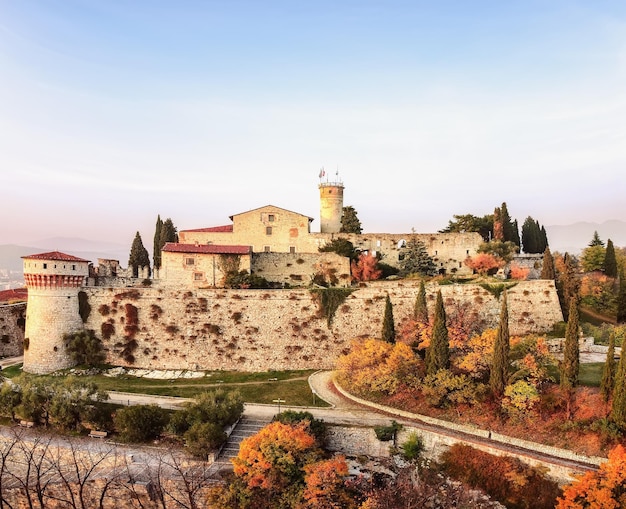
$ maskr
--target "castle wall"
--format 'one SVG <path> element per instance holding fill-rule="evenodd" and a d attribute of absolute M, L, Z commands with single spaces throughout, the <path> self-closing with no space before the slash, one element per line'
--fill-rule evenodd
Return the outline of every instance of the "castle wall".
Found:
<path fill-rule="evenodd" d="M 418 286 L 416 281 L 374 283 L 354 291 L 338 309 L 330 326 L 318 311 L 318 306 L 308 289 L 275 290 L 224 290 L 214 289 L 180 290 L 158 285 L 144 288 L 84 288 L 92 308 L 86 327 L 95 330 L 104 342 L 110 364 L 155 368 L 258 371 L 298 369 L 333 369 L 336 357 L 348 350 L 353 338 L 379 336 L 382 325 L 385 297 L 388 292 L 394 306 L 394 316 L 397 325 L 412 313 Z M 547 331 L 562 317 L 553 281 L 523 281 L 508 290 L 508 298 L 511 334 Z M 444 285 L 428 284 L 427 299 L 432 311 L 437 290 L 441 289 L 447 314 L 463 310 L 473 313 L 486 326 L 497 327 L 500 303 L 490 292 L 476 285 Z"/>
<path fill-rule="evenodd" d="M 478 248 L 483 241 L 481 235 L 473 233 L 441 233 L 423 234 L 401 233 L 397 234 L 381 233 L 352 234 L 342 233 L 333 235 L 312 233 L 311 236 L 318 239 L 317 243 L 322 245 L 336 237 L 347 238 L 357 249 L 375 254 L 379 253 L 383 255 L 382 261 L 397 268 L 402 254 L 402 246 L 407 243 L 414 236 L 425 245 L 427 251 L 433 259 L 438 270 L 448 274 L 464 275 L 473 273 L 463 262 L 466 258 L 476 255 Z"/>
<path fill-rule="evenodd" d="M 317 253 L 313 254 L 305 253 L 254 253 L 252 268 L 254 273 L 265 278 L 269 281 L 282 283 L 292 286 L 308 286 L 315 274 L 323 274 L 327 281 L 333 277 L 336 286 L 349 286 L 351 281 L 350 260 L 335 253 Z"/>
<path fill-rule="evenodd" d="M 18 356 L 22 355 L 23 349 L 24 333 L 26 313 L 26 302 L 4 305 L 0 305 L 0 357 Z"/>

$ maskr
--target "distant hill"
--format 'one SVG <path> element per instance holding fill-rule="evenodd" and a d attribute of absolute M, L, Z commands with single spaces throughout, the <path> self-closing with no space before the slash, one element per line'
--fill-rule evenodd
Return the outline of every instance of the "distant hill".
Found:
<path fill-rule="evenodd" d="M 626 247 L 626 222 L 619 220 L 610 220 L 602 223 L 580 222 L 568 225 L 561 225 L 545 226 L 551 251 L 565 253 L 578 254 L 586 247 L 587 247 L 593 236 L 594 231 L 597 231 L 600 237 L 605 243 L 610 238 L 616 247 Z"/>
<path fill-rule="evenodd" d="M 66 238 L 52 238 L 31 242 L 27 246 L 11 244 L 0 245 L 0 269 L 4 269 L 14 271 L 22 271 L 23 266 L 21 257 L 43 252 L 54 251 L 59 251 L 92 261 L 96 266 L 98 258 L 107 258 L 119 260 L 123 268 L 127 265 L 130 249 L 131 248 L 111 243 L 101 243 L 84 239 Z"/>

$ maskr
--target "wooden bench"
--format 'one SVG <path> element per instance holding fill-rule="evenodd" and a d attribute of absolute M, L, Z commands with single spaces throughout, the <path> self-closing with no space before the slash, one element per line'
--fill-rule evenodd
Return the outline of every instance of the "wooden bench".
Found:
<path fill-rule="evenodd" d="M 31 421 L 22 420 L 19 422 L 19 426 L 27 428 L 31 428 L 34 427 L 35 422 Z"/>
<path fill-rule="evenodd" d="M 104 431 L 101 431 L 91 430 L 89 434 L 90 437 L 95 438 L 105 438 L 108 436 L 108 432 Z"/>

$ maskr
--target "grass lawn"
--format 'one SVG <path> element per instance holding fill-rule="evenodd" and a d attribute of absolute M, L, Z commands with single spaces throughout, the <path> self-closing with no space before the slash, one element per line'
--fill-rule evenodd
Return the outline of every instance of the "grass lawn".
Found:
<path fill-rule="evenodd" d="M 258 373 L 232 372 L 221 371 L 207 372 L 205 377 L 192 379 L 157 380 L 126 375 L 115 377 L 101 375 L 89 376 L 80 376 L 81 380 L 88 382 L 94 382 L 100 390 L 148 394 L 190 398 L 202 392 L 219 388 L 228 391 L 235 390 L 239 391 L 245 402 L 273 404 L 273 400 L 281 399 L 285 401 L 284 405 L 305 406 L 329 407 L 329 405 L 318 398 L 313 399 L 313 395 L 308 384 L 308 378 L 315 370 L 303 371 L 274 371 Z M 3 375 L 9 379 L 21 374 L 21 366 L 11 366 L 2 371 Z M 58 378 L 56 376 L 46 375 L 52 379 Z"/>

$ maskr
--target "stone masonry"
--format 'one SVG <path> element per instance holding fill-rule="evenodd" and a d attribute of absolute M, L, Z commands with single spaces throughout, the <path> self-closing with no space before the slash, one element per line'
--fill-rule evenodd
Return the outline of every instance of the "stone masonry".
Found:
<path fill-rule="evenodd" d="M 411 314 L 418 288 L 418 281 L 372 283 L 351 293 L 339 307 L 330 325 L 320 316 L 318 304 L 308 289 L 272 290 L 176 289 L 158 286 L 129 288 L 84 287 L 92 311 L 85 324 L 86 328 L 93 329 L 105 344 L 109 364 L 156 368 L 254 371 L 333 368 L 338 356 L 348 351 L 352 339 L 379 336 L 382 325 L 385 298 L 388 293 L 394 306 L 394 317 L 397 325 Z M 563 319 L 553 281 L 522 281 L 508 290 L 510 329 L 512 334 L 547 331 L 557 322 Z M 447 314 L 468 310 L 487 327 L 497 327 L 500 303 L 494 295 L 478 285 L 444 285 L 428 284 L 427 297 L 431 311 L 437 290 L 441 289 Z"/>

